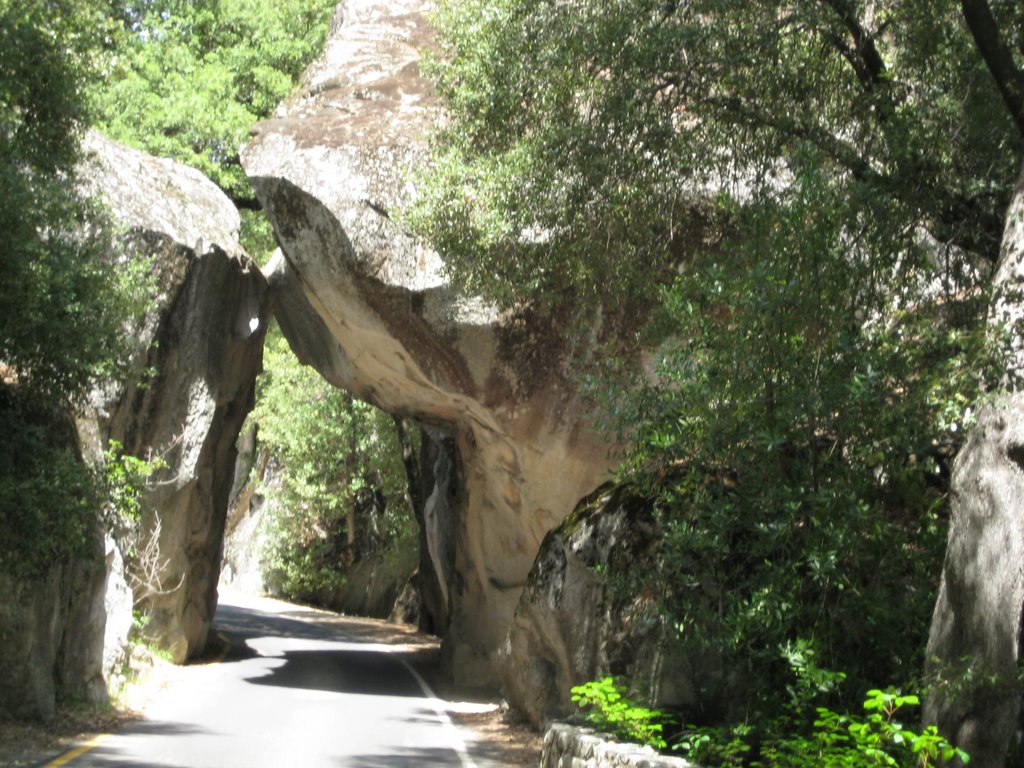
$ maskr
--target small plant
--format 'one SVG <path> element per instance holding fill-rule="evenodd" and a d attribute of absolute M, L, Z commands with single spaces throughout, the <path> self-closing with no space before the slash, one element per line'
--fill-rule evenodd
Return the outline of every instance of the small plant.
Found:
<path fill-rule="evenodd" d="M 661 749 L 667 747 L 663 734 L 663 724 L 669 719 L 663 711 L 642 706 L 627 696 L 627 688 L 608 675 L 600 680 L 587 682 L 571 689 L 572 699 L 584 712 L 585 719 L 597 729 L 627 741 L 631 741 Z"/>
<path fill-rule="evenodd" d="M 867 714 L 863 720 L 851 722 L 846 728 L 859 752 L 874 759 L 878 765 L 910 765 L 916 768 L 929 768 L 940 761 L 944 763 L 956 758 L 963 763 L 969 762 L 969 756 L 938 733 L 937 726 L 931 725 L 918 734 L 908 729 L 895 719 L 896 713 L 905 706 L 918 706 L 920 702 L 916 695 L 906 695 L 874 689 L 869 691 L 863 706 Z M 836 716 L 827 709 L 818 708 L 820 719 L 814 723 L 819 732 L 826 730 Z"/>
<path fill-rule="evenodd" d="M 932 724 L 919 733 L 909 729 L 895 717 L 901 709 L 919 705 L 918 696 L 874 689 L 867 692 L 863 705 L 864 715 L 840 714 L 826 707 L 816 707 L 812 730 L 806 731 L 797 711 L 790 717 L 773 723 L 760 739 L 753 739 L 752 729 L 745 726 L 713 728 L 688 727 L 673 748 L 680 749 L 706 768 L 730 768 L 747 765 L 763 768 L 930 768 L 957 759 L 964 764 L 969 762 L 968 754 L 950 743 Z M 751 761 L 751 744 L 754 740 L 760 742 L 759 754 Z"/>

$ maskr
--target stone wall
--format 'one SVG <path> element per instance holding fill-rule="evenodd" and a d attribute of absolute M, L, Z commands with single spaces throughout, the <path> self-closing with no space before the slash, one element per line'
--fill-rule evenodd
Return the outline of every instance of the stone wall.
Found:
<path fill-rule="evenodd" d="M 549 727 L 545 735 L 539 768 L 700 768 L 695 764 L 681 758 L 661 755 L 651 748 L 608 741 L 592 731 L 560 723 L 556 723 Z"/>

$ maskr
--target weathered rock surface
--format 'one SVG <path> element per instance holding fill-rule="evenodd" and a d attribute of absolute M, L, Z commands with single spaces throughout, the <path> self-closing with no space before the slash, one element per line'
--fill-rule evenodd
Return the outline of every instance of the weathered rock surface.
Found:
<path fill-rule="evenodd" d="M 43 572 L 20 582 L 11 577 L 0 578 L 0 641 L 3 652 L 0 657 L 0 689 L 10 683 L 10 688 L 0 693 L 0 707 L 20 717 L 50 717 L 58 698 L 96 702 L 106 701 L 107 693 L 102 674 L 103 647 L 106 622 L 104 606 L 105 569 L 101 526 L 97 520 L 83 532 L 82 549 L 76 554 L 62 557 L 48 564 Z M 55 445 L 75 449 L 75 429 L 71 416 L 58 405 L 48 416 L 41 414 L 35 425 L 46 428 Z"/>
<path fill-rule="evenodd" d="M 344 614 L 384 619 L 389 617 L 403 589 L 410 579 L 418 562 L 418 552 L 413 542 L 408 541 L 405 545 L 374 553 L 355 562 L 347 574 L 346 586 L 332 593 L 319 596 L 316 602 Z"/>
<path fill-rule="evenodd" d="M 243 431 L 236 444 L 237 455 L 235 473 L 226 522 L 220 583 L 251 594 L 260 594 L 266 589 L 264 555 L 267 544 L 268 516 L 272 513 L 274 502 L 262 492 L 265 487 L 275 487 L 282 470 L 279 462 L 273 460 L 268 449 L 258 444 L 255 426 Z"/>
<path fill-rule="evenodd" d="M 159 531 L 159 569 L 144 607 L 152 615 L 147 630 L 180 662 L 204 647 L 215 605 L 225 514 L 233 477 L 236 437 L 252 404 L 255 377 L 261 366 L 263 337 L 270 310 L 266 282 L 238 243 L 239 217 L 236 209 L 215 185 L 198 172 L 167 160 L 159 160 L 91 133 L 84 144 L 89 157 L 83 170 L 86 188 L 105 199 L 116 221 L 126 229 L 128 257 L 146 259 L 156 277 L 159 294 L 156 307 L 132 331 L 137 340 L 135 370 L 154 372 L 137 380 L 113 383 L 93 396 L 91 413 L 80 421 L 79 432 L 86 453 L 96 454 L 107 438 L 118 440 L 129 454 L 162 459 L 168 467 L 159 473 L 147 498 L 144 531 Z"/>
<path fill-rule="evenodd" d="M 407 171 L 424 160 L 425 132 L 438 120 L 429 83 L 419 73 L 421 48 L 430 46 L 432 35 L 424 17 L 428 0 L 353 0 L 343 5 L 322 57 L 305 73 L 300 92 L 280 106 L 274 118 L 258 125 L 242 154 L 243 163 L 270 218 L 283 253 L 268 275 L 282 328 L 301 360 L 315 366 L 328 380 L 389 411 L 438 427 L 455 438 L 460 462 L 451 555 L 454 577 L 443 588 L 450 622 L 444 632 L 446 658 L 460 683 L 495 682 L 495 654 L 503 641 L 528 572 L 543 536 L 571 510 L 577 499 L 603 479 L 608 466 L 604 442 L 585 428 L 572 382 L 576 354 L 568 329 L 531 322 L 527 316 L 499 317 L 480 302 L 452 295 L 442 279 L 440 257 L 406 234 L 390 215 L 411 196 Z"/>
<path fill-rule="evenodd" d="M 956 459 L 951 480 L 951 521 L 940 592 L 935 608 L 927 650 L 928 672 L 947 682 L 925 700 L 924 721 L 938 724 L 941 732 L 970 754 L 972 767 L 991 768 L 1003 766 L 1009 745 L 1018 737 L 1021 706 L 1020 678 L 1022 614 L 1024 607 L 1024 391 L 1012 391 L 978 414 L 978 421 Z M 1013 293 L 1024 288 L 1024 179 L 1022 175 L 1010 210 L 995 282 L 1002 295 L 996 305 L 996 320 L 1014 323 L 1024 318 L 1024 301 Z M 1024 352 L 1018 335 L 1014 359 L 1010 363 L 1011 373 L 1024 373 Z"/>
<path fill-rule="evenodd" d="M 133 594 L 127 583 L 124 571 L 124 560 L 120 549 L 113 537 L 108 534 L 104 538 L 105 559 L 104 609 L 106 620 L 103 641 L 103 674 L 108 679 L 120 667 L 127 663 L 131 649 L 129 638 L 133 621 Z"/>
<path fill-rule="evenodd" d="M 656 706 L 692 710 L 705 703 L 698 700 L 698 686 L 726 692 L 721 670 L 707 660 L 700 667 L 700 680 L 684 657 L 671 653 L 666 642 L 668 628 L 643 585 L 631 588 L 631 576 L 654 569 L 661 540 L 661 528 L 654 519 L 649 501 L 635 495 L 628 486 L 605 486 L 583 500 L 571 516 L 547 536 L 529 576 L 504 649 L 503 690 L 510 704 L 538 727 L 576 712 L 569 693 L 572 687 L 609 674 L 650 683 L 649 702 Z"/>

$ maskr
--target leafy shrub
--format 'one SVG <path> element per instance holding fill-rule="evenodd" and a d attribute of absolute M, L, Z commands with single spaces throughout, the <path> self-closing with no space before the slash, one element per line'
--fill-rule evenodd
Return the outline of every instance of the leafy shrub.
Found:
<path fill-rule="evenodd" d="M 749 766 L 753 768 L 866 768 L 873 766 L 892 768 L 929 768 L 956 758 L 967 764 L 969 756 L 942 736 L 934 725 L 917 732 L 908 727 L 896 717 L 905 708 L 919 706 L 917 695 L 905 695 L 894 689 L 872 689 L 867 691 L 862 714 L 839 713 L 827 706 L 813 706 L 813 702 L 824 694 L 833 694 L 845 675 L 817 668 L 812 655 L 797 647 L 788 659 L 796 678 L 796 684 L 789 688 L 790 699 L 786 714 L 761 727 L 746 725 L 707 728 L 688 726 L 673 745 L 706 768 Z"/>
<path fill-rule="evenodd" d="M 585 713 L 586 720 L 598 730 L 613 735 L 626 741 L 631 741 L 661 749 L 667 745 L 663 735 L 663 725 L 669 717 L 663 711 L 642 706 L 628 696 L 626 687 L 610 676 L 571 688 L 572 698 Z"/>

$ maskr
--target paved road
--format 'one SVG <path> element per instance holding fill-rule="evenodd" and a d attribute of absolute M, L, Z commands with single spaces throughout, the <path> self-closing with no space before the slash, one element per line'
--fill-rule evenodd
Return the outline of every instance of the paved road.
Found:
<path fill-rule="evenodd" d="M 193 668 L 146 712 L 149 718 L 101 741 L 100 745 L 68 764 L 75 768 L 169 766 L 180 768 L 249 768 L 293 766 L 316 767 L 402 768 L 409 766 L 484 768 L 492 763 L 474 760 L 466 746 L 474 736 L 452 725 L 443 702 L 436 700 L 397 646 L 369 642 L 365 633 L 309 618 L 312 613 L 280 603 L 223 595 L 216 617 L 216 627 L 232 641 L 231 651 L 222 662 Z"/>

